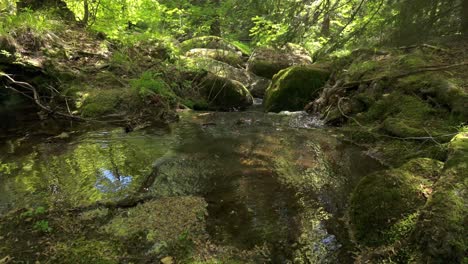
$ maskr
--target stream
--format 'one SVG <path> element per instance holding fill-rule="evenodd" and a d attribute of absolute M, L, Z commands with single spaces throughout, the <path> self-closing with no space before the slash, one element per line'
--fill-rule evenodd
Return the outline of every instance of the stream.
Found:
<path fill-rule="evenodd" d="M 349 253 L 352 249 L 344 219 L 348 197 L 358 180 L 366 174 L 382 168 L 377 162 L 365 155 L 362 149 L 339 140 L 334 130 L 322 126 L 319 121 L 303 112 L 264 113 L 255 107 L 245 112 L 180 112 L 180 121 L 163 128 L 148 128 L 128 133 L 121 128 L 111 127 L 84 127 L 74 124 L 67 124 L 66 133 L 62 133 L 64 125 L 30 125 L 22 128 L 23 133 L 10 132 L 0 138 L 0 215 L 17 208 L 42 206 L 51 207 L 73 207 L 93 204 L 99 201 L 116 201 L 135 193 L 143 192 L 163 197 L 200 196 L 208 202 L 207 230 L 211 239 L 218 244 L 231 246 L 243 250 L 266 245 L 270 250 L 271 263 L 288 263 L 299 252 L 312 263 L 353 263 Z"/>

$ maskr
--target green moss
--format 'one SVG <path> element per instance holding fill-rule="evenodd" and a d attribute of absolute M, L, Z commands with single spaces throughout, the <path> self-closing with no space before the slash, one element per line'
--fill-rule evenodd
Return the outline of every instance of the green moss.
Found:
<path fill-rule="evenodd" d="M 466 104 L 468 101 L 468 94 L 461 89 L 453 80 L 448 79 L 441 75 L 435 74 L 420 74 L 418 75 L 413 75 L 400 79 L 397 84 L 397 88 L 408 93 L 410 92 L 418 95 L 423 98 L 429 98 L 432 102 L 436 104 L 436 107 L 445 107 L 449 109 L 454 118 L 457 118 L 461 121 L 468 119 L 468 108 Z"/>
<path fill-rule="evenodd" d="M 463 263 L 467 261 L 466 257 L 466 253 L 468 249 L 468 232 L 466 228 L 468 221 L 468 209 L 466 205 L 468 198 L 467 189 L 468 191 L 468 131 L 466 127 L 449 143 L 449 156 L 445 166 L 441 177 L 434 187 L 434 192 L 423 209 L 416 228 L 415 234 L 413 237 L 414 243 L 418 244 L 424 259 L 424 263 Z"/>
<path fill-rule="evenodd" d="M 375 61 L 369 60 L 371 61 L 365 61 L 357 63 L 353 63 L 348 69 L 348 73 L 347 73 L 350 79 L 358 79 L 366 74 L 368 75 L 372 73 L 377 70 L 379 64 Z"/>
<path fill-rule="evenodd" d="M 77 239 L 64 242 L 60 242 L 53 247 L 55 251 L 51 260 L 56 261 L 62 263 L 69 263 L 86 264 L 90 263 L 103 264 L 108 264 L 119 263 L 118 258 L 121 256 L 118 250 L 115 246 L 115 244 L 105 241 L 92 240 L 82 239 Z"/>
<path fill-rule="evenodd" d="M 416 158 L 418 159 L 413 159 L 408 162 L 400 168 L 411 173 L 419 177 L 424 177 L 422 178 L 433 180 L 437 179 L 440 175 L 443 169 L 444 163 L 440 161 L 428 158 Z"/>
<path fill-rule="evenodd" d="M 396 222 L 385 234 L 386 239 L 389 244 L 406 239 L 414 230 L 416 226 L 417 220 L 419 216 L 419 212 L 415 212 L 415 213 L 410 214 Z"/>
<path fill-rule="evenodd" d="M 256 60 L 253 62 L 249 62 L 249 68 L 248 70 L 259 76 L 264 77 L 269 79 L 273 78 L 273 76 L 282 70 L 289 67 L 291 65 L 286 62 L 280 63 L 282 62 L 275 62 L 263 60 Z"/>
<path fill-rule="evenodd" d="M 389 240 L 387 233 L 392 231 L 393 226 L 406 217 L 416 212 L 418 208 L 424 205 L 425 200 L 422 194 L 421 186 L 428 184 L 422 179 L 417 177 L 406 171 L 399 169 L 393 169 L 372 174 L 363 178 L 354 191 L 351 198 L 350 213 L 351 220 L 356 239 L 363 244 L 369 246 L 376 246 L 384 244 Z"/>
<path fill-rule="evenodd" d="M 306 104 L 319 96 L 319 91 L 325 84 L 328 79 L 330 74 L 328 71 L 315 66 L 294 66 L 279 72 L 274 78 L 272 83 L 266 92 L 264 105 L 266 111 L 275 112 L 286 110 L 292 111 L 303 110 Z"/>
<path fill-rule="evenodd" d="M 204 235 L 204 217 L 206 214 L 206 203 L 202 198 L 194 197 L 178 197 L 174 198 L 165 198 L 142 204 L 125 212 L 115 218 L 107 225 L 103 228 L 106 233 L 124 239 L 139 237 L 145 241 L 154 243 L 161 242 L 167 243 L 178 240 L 183 236 L 188 235 L 193 238 Z"/>
<path fill-rule="evenodd" d="M 425 137 L 432 136 L 437 137 L 438 142 L 446 142 L 451 138 L 442 136 L 453 132 L 454 126 L 458 123 L 451 119 L 447 119 L 448 112 L 446 110 L 433 108 L 429 103 L 416 96 L 404 94 L 398 91 L 395 91 L 390 94 L 385 94 L 373 104 L 369 108 L 369 109 L 358 116 L 359 121 L 366 124 L 373 124 L 381 122 L 381 127 L 384 132 L 390 135 L 402 138 L 413 137 Z"/>
<path fill-rule="evenodd" d="M 128 90 L 120 89 L 110 89 L 108 90 L 95 90 L 89 93 L 83 103 L 81 108 L 81 112 L 82 116 L 87 117 L 99 117 L 106 114 L 115 113 L 116 109 L 121 105 L 124 100 L 129 94 Z"/>

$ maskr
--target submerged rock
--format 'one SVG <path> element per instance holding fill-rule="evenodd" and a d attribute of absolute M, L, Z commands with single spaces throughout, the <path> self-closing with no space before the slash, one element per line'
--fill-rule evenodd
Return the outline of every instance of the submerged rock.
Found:
<path fill-rule="evenodd" d="M 255 50 L 253 54 L 249 60 L 247 66 L 247 70 L 248 70 L 259 76 L 271 79 L 274 75 L 280 71 L 293 65 L 302 64 L 311 64 L 312 60 L 310 56 L 306 50 L 301 47 L 297 45 L 292 44 L 288 44 L 281 49 L 267 48 L 259 48 Z"/>
<path fill-rule="evenodd" d="M 278 112 L 286 110 L 293 111 L 303 110 L 307 103 L 319 96 L 319 90 L 324 86 L 330 75 L 329 71 L 313 65 L 304 65 L 300 66 L 294 66 L 283 70 L 276 74 L 271 85 L 269 87 L 266 92 L 264 104 L 265 108 L 265 111 L 274 112 Z"/>

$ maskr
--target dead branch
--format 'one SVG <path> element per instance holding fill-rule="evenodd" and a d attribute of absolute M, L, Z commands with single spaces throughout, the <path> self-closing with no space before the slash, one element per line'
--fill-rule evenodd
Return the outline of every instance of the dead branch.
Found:
<path fill-rule="evenodd" d="M 54 110 L 47 106 L 42 103 L 41 98 L 35 87 L 28 83 L 27 82 L 17 81 L 7 74 L 0 71 L 0 76 L 5 78 L 9 85 L 5 86 L 5 88 L 11 90 L 24 96 L 34 101 L 37 106 L 41 109 L 50 114 L 61 117 L 83 122 L 103 122 L 107 123 L 114 122 L 125 122 L 129 120 L 118 120 L 102 121 L 94 119 L 90 119 L 77 116 L 70 113 L 70 110 L 68 105 L 68 101 L 66 101 L 67 106 L 69 114 L 65 113 Z M 16 86 L 25 89 L 33 94 L 32 96 L 29 95 L 12 86 Z M 53 92 L 59 93 L 54 87 L 47 88 Z"/>

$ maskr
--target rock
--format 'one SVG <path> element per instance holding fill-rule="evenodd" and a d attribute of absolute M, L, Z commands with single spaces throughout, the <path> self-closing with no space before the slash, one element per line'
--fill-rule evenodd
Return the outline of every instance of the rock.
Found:
<path fill-rule="evenodd" d="M 184 52 L 197 48 L 214 49 L 219 49 L 234 52 L 236 53 L 239 52 L 243 55 L 248 55 L 246 51 L 243 51 L 243 49 L 236 45 L 220 37 L 214 36 L 201 36 L 203 37 L 198 37 L 187 40 L 181 43 L 180 46 L 181 50 Z"/>
<path fill-rule="evenodd" d="M 430 182 L 408 171 L 404 171 L 404 165 L 402 168 L 382 171 L 374 173 L 363 178 L 352 193 L 350 205 L 350 214 L 351 226 L 357 240 L 362 244 L 368 246 L 379 246 L 387 243 L 391 239 L 388 235 L 394 226 L 400 221 L 408 217 L 413 214 L 424 205 L 425 199 L 422 194 L 423 186 L 430 185 Z"/>
<path fill-rule="evenodd" d="M 162 259 L 161 258 L 161 263 L 164 264 L 174 264 L 175 262 L 173 257 L 169 256 L 167 257 L 166 257 Z"/>
<path fill-rule="evenodd" d="M 217 49 L 195 48 L 197 49 L 192 49 L 185 54 L 188 57 L 202 57 L 209 58 L 214 60 L 223 62 L 235 67 L 242 68 L 242 64 L 244 63 L 241 52 L 235 52 L 227 50 Z"/>
<path fill-rule="evenodd" d="M 247 64 L 247 70 L 250 71 L 259 76 L 271 79 L 275 74 L 284 69 L 294 65 L 307 64 L 311 64 L 312 60 L 308 52 L 299 46 L 292 44 L 287 44 L 284 48 L 280 49 L 268 48 L 259 48 L 254 51 Z"/>
<path fill-rule="evenodd" d="M 319 89 L 323 87 L 330 76 L 330 72 L 314 65 L 302 65 L 298 66 L 293 66 L 283 70 L 276 74 L 271 84 L 267 89 L 264 102 L 265 110 L 269 112 L 278 112 L 286 110 L 293 111 L 303 110 L 308 103 L 319 96 Z"/>
<path fill-rule="evenodd" d="M 451 110 L 451 114 L 463 121 L 468 119 L 468 94 L 457 84 L 453 81 L 442 75 L 436 75 L 432 74 L 425 74 L 406 77 L 398 81 L 397 85 L 399 89 L 410 91 L 419 95 L 424 98 L 430 98 L 430 100 L 440 106 L 444 106 Z"/>
<path fill-rule="evenodd" d="M 203 69 L 212 73 L 220 77 L 229 79 L 237 81 L 243 84 L 250 91 L 253 96 L 258 97 L 263 97 L 268 86 L 270 85 L 271 81 L 265 78 L 259 77 L 254 74 L 243 69 L 240 69 L 223 62 L 207 58 L 196 58 L 191 62 L 198 68 Z"/>
<path fill-rule="evenodd" d="M 207 104 L 204 106 L 199 106 L 199 108 L 204 108 L 222 110 L 228 110 L 243 109 L 253 104 L 253 97 L 247 89 L 242 83 L 215 75 L 211 73 L 208 73 L 200 82 L 201 88 L 201 94 L 205 97 Z"/>
<path fill-rule="evenodd" d="M 54 137 L 54 139 L 62 139 L 62 140 L 70 138 L 70 134 L 65 132 L 62 132 L 62 133 Z"/>
<path fill-rule="evenodd" d="M 449 144 L 449 156 L 443 170 L 442 175 L 433 188 L 433 193 L 427 203 L 423 208 L 412 239 L 413 244 L 418 244 L 423 259 L 421 263 L 463 263 L 466 259 L 466 254 L 468 246 L 468 231 L 465 224 L 468 223 L 468 208 L 465 204 L 468 199 L 468 129 L 466 126 L 462 132 L 455 136 Z"/>

